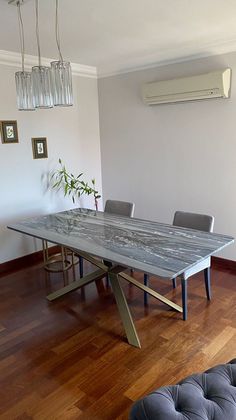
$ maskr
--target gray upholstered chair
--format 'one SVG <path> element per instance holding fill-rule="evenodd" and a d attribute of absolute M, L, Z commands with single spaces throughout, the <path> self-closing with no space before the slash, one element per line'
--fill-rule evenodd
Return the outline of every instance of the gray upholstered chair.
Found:
<path fill-rule="evenodd" d="M 199 214 L 180 211 L 176 211 L 174 215 L 173 225 L 176 226 L 198 230 L 208 232 L 212 232 L 214 224 L 214 217 L 209 215 Z M 207 299 L 209 300 L 211 299 L 210 276 L 210 269 L 211 261 L 210 257 L 208 257 L 185 272 L 184 273 L 181 280 L 182 290 L 183 317 L 185 321 L 187 318 L 187 282 L 188 278 L 197 273 L 204 270 L 205 285 L 206 289 Z M 144 284 L 148 286 L 148 275 L 144 273 Z M 147 305 L 148 294 L 144 291 L 144 304 Z M 173 287 L 176 288 L 176 279 L 173 279 Z"/>
<path fill-rule="evenodd" d="M 135 205 L 134 203 L 122 201 L 114 200 L 107 200 L 105 204 L 104 212 L 110 213 L 122 216 L 131 217 L 133 217 Z"/>
<path fill-rule="evenodd" d="M 119 216 L 133 217 L 135 205 L 134 203 L 122 201 L 114 200 L 106 200 L 104 211 L 104 212 L 112 214 L 121 215 Z M 80 277 L 84 276 L 83 275 L 83 260 L 80 256 Z M 109 266 L 111 263 L 107 261 L 104 261 L 105 264 Z M 107 280 L 107 285 L 109 284 L 108 277 L 107 275 L 106 282 Z"/>
<path fill-rule="evenodd" d="M 129 217 L 133 217 L 134 213 L 135 204 L 131 202 L 120 201 L 116 200 L 106 200 L 104 211 L 104 212 L 121 216 Z M 107 265 L 111 267 L 112 263 L 108 262 L 109 261 L 105 261 L 103 262 Z M 106 284 L 108 287 L 109 283 L 108 275 L 106 277 Z"/>

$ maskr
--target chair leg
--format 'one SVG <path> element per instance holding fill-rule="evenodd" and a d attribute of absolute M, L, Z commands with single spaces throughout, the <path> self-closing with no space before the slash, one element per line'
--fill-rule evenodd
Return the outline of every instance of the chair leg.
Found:
<path fill-rule="evenodd" d="M 144 285 L 148 287 L 149 281 L 149 275 L 145 273 L 144 276 Z M 145 290 L 144 292 L 144 306 L 147 306 L 148 304 L 148 294 Z"/>
<path fill-rule="evenodd" d="M 79 266 L 80 278 L 84 277 L 83 276 L 83 257 L 79 257 Z"/>
<path fill-rule="evenodd" d="M 173 278 L 172 281 L 173 287 L 175 290 L 176 286 L 176 278 Z"/>
<path fill-rule="evenodd" d="M 106 287 L 108 288 L 110 285 L 109 278 L 108 274 L 106 274 Z"/>
<path fill-rule="evenodd" d="M 181 280 L 182 292 L 182 299 L 183 315 L 183 320 L 186 321 L 187 319 L 187 280 L 186 280 L 182 278 Z"/>
<path fill-rule="evenodd" d="M 210 273 L 210 267 L 209 267 L 205 269 L 204 270 L 205 285 L 207 298 L 209 300 L 211 300 L 211 290 Z"/>

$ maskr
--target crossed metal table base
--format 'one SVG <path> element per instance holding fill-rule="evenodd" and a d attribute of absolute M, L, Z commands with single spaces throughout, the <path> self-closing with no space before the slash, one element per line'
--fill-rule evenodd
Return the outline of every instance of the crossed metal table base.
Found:
<path fill-rule="evenodd" d="M 97 267 L 99 268 L 93 272 L 92 272 L 62 288 L 48 295 L 47 298 L 49 301 L 53 301 L 62 296 L 78 289 L 96 280 L 102 279 L 106 275 L 108 274 L 109 279 L 116 301 L 116 302 L 129 344 L 139 348 L 141 348 L 140 342 L 126 298 L 120 283 L 120 278 L 124 279 L 130 283 L 143 290 L 155 298 L 166 304 L 175 310 L 182 313 L 183 309 L 178 305 L 146 286 L 138 282 L 137 280 L 125 273 L 126 267 L 119 265 L 114 265 L 111 267 L 106 266 L 101 260 L 99 260 L 84 252 L 75 250 L 76 254 L 82 257 Z"/>

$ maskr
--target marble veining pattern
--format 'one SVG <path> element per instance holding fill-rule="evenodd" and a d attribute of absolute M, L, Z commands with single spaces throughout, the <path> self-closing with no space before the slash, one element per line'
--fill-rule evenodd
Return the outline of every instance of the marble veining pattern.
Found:
<path fill-rule="evenodd" d="M 88 252 L 89 254 L 149 273 L 169 278 L 175 277 L 206 257 L 211 255 L 233 242 L 233 238 L 229 236 L 198 231 L 155 222 L 132 218 L 128 218 L 87 209 L 75 209 L 59 213 L 30 219 L 8 226 L 9 228 L 38 238 L 45 239 L 53 243 L 66 246 L 75 250 Z"/>

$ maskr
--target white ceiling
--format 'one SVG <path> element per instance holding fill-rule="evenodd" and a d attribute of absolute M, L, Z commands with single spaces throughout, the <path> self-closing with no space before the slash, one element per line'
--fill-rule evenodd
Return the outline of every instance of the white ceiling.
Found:
<path fill-rule="evenodd" d="M 236 0 L 60 0 L 61 32 L 62 49 L 66 58 L 73 62 L 97 67 L 99 74 L 104 75 L 124 71 L 132 68 L 141 67 L 168 61 L 175 61 L 199 56 L 203 56 L 236 50 Z M 10 51 L 19 52 L 17 13 L 16 7 L 8 5 L 6 0 L 0 0 L 0 49 Z M 40 19 L 41 47 L 43 56 L 52 58 L 56 57 L 56 47 L 54 37 L 54 8 L 55 0 L 40 0 Z M 28 0 L 22 8 L 22 12 L 25 24 L 26 54 L 36 55 L 36 46 L 34 30 L 35 23 L 34 16 L 34 0 Z"/>

